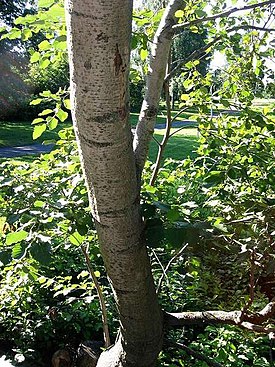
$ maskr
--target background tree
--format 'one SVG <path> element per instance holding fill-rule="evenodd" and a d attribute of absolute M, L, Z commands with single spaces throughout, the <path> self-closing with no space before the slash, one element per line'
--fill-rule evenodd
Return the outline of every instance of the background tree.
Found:
<path fill-rule="evenodd" d="M 11 39 L 5 38 L 0 41 L 0 111 L 1 109 L 0 118 L 1 119 L 7 118 L 7 116 L 14 116 L 26 105 L 26 101 L 29 98 L 30 90 L 29 86 L 24 82 L 23 77 L 27 70 L 28 60 L 23 44 L 18 37 L 14 37 Z M 3 0 L 1 3 L 0 14 L 1 19 L 4 20 L 4 24 L 11 26 L 17 17 L 33 13 L 34 9 L 34 1 L 25 2 L 20 0 L 16 1 Z M 3 34 L 4 27 L 0 33 L 2 36 Z"/>

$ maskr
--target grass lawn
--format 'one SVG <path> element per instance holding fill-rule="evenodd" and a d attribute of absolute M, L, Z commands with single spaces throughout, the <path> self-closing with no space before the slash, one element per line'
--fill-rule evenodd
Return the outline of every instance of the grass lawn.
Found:
<path fill-rule="evenodd" d="M 70 123 L 65 123 L 59 124 L 55 130 L 51 131 L 47 130 L 41 137 L 36 140 L 33 140 L 32 135 L 33 130 L 34 126 L 29 122 L 10 122 L 0 121 L 0 147 L 17 146 L 28 145 L 36 143 L 41 143 L 46 140 L 56 139 L 58 136 L 58 131 L 62 129 L 71 125 Z"/>
<path fill-rule="evenodd" d="M 196 157 L 196 150 L 199 144 L 198 141 L 197 128 L 187 128 L 181 130 L 173 135 L 169 140 L 164 152 L 164 158 L 171 158 L 177 160 L 182 160 L 189 156 L 192 158 Z M 158 150 L 158 146 L 156 142 L 152 140 L 150 147 L 148 159 L 153 162 L 156 160 Z M 162 140 L 165 130 L 164 129 L 160 129 L 155 132 L 154 136 L 158 141 Z M 178 130 L 176 129 L 172 129 L 171 132 Z"/>
<path fill-rule="evenodd" d="M 195 113 L 190 111 L 188 111 L 190 112 L 186 111 L 182 113 L 174 120 L 177 121 L 187 120 Z M 130 122 L 132 127 L 134 127 L 137 125 L 139 113 L 131 113 L 130 116 Z M 166 118 L 165 111 L 160 110 L 159 113 L 157 120 L 157 123 L 162 124 L 166 122 Z M 172 111 L 172 117 L 174 117 L 177 113 L 177 111 Z"/>
<path fill-rule="evenodd" d="M 38 140 L 32 140 L 33 125 L 26 122 L 0 122 L 0 147 L 16 146 L 25 145 L 30 145 L 36 143 L 41 143 L 46 140 L 57 139 L 58 137 L 58 131 L 63 128 L 71 126 L 71 123 L 61 124 L 53 131 L 46 130 Z M 164 153 L 164 158 L 172 158 L 177 160 L 181 160 L 189 156 L 193 157 L 197 154 L 193 153 L 198 145 L 197 132 L 197 128 L 187 128 L 181 130 L 173 135 L 169 141 Z M 158 150 L 158 144 L 153 140 L 150 145 L 150 150 L 148 159 L 154 162 L 156 158 Z M 156 129 L 154 137 L 159 141 L 161 141 L 165 131 L 164 129 Z M 138 119 L 138 114 L 132 113 L 131 116 L 131 125 L 135 126 Z M 20 157 L 15 159 L 31 161 L 36 158 L 31 155 Z M 165 123 L 165 116 L 158 116 L 158 123 Z M 179 116 L 180 120 L 188 118 L 188 116 Z M 0 162 L 6 159 L 2 158 L 1 157 Z M 173 133 L 176 129 L 172 129 Z"/>

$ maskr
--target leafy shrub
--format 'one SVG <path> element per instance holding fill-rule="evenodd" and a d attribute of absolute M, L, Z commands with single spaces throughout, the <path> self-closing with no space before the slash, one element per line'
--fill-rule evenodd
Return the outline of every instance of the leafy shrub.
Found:
<path fill-rule="evenodd" d="M 116 319 L 108 285 L 88 207 L 87 193 L 80 172 L 80 164 L 75 152 L 75 143 L 70 141 L 65 143 L 57 150 L 45 155 L 31 163 L 13 160 L 2 164 L 0 181 L 1 189 L 0 204 L 1 216 L 0 221 L 1 231 L 0 248 L 1 273 L 0 318 L 1 336 L 6 342 L 8 351 L 12 349 L 18 354 L 35 361 L 35 365 L 43 365 L 51 356 L 53 352 L 67 344 L 75 348 L 79 342 L 88 339 L 102 339 L 102 327 L 100 310 L 97 295 L 93 284 L 90 279 L 79 245 L 73 238 L 78 238 L 90 244 L 89 254 L 104 291 L 111 317 L 110 324 L 111 328 L 115 326 Z M 59 133 L 62 139 L 73 137 L 72 128 Z"/>
<path fill-rule="evenodd" d="M 190 355 L 185 351 L 173 346 L 173 357 L 169 352 L 167 347 L 165 352 L 161 353 L 159 366 L 167 366 L 172 367 L 176 366 L 193 367 L 207 367 L 215 362 L 227 367 L 266 367 L 270 366 L 269 361 L 270 344 L 267 337 L 257 337 L 253 334 L 235 329 L 234 327 L 228 326 L 217 327 L 211 326 L 207 326 L 188 346 L 193 349 L 195 357 Z M 201 354 L 213 363 L 207 363 L 207 361 L 200 360 Z"/>

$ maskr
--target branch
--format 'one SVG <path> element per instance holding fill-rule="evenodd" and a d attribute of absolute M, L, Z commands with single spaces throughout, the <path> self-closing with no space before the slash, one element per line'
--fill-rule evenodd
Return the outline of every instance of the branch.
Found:
<path fill-rule="evenodd" d="M 161 145 L 161 141 L 160 143 L 153 135 L 152 138 L 159 147 Z"/>
<path fill-rule="evenodd" d="M 166 276 L 168 282 L 169 284 L 169 280 L 167 276 L 164 268 L 160 260 L 154 250 L 152 248 L 152 251 L 154 255 L 162 270 L 162 276 Z M 158 291 L 157 292 L 158 294 Z"/>
<path fill-rule="evenodd" d="M 142 105 L 138 123 L 135 132 L 133 145 L 138 173 L 138 178 L 140 178 L 147 156 L 149 148 L 149 144 L 153 134 L 157 116 L 158 108 L 166 70 L 166 66 L 169 58 L 169 54 L 171 46 L 173 34 L 172 28 L 176 24 L 177 20 L 175 16 L 176 11 L 182 8 L 183 0 L 170 0 L 154 37 L 146 81 L 145 97 Z"/>
<path fill-rule="evenodd" d="M 159 144 L 158 152 L 156 160 L 155 165 L 150 181 L 150 186 L 154 186 L 160 167 L 164 151 L 169 139 L 171 127 L 172 127 L 171 105 L 171 99 L 169 87 L 169 81 L 164 83 L 163 88 L 165 93 L 166 107 L 166 127 L 165 131 L 164 136 L 160 145 Z M 167 69 L 169 73 L 171 62 L 171 56 L 169 53 L 169 60 L 168 58 Z"/>
<path fill-rule="evenodd" d="M 173 26 L 173 31 L 174 29 L 175 33 L 180 32 L 181 30 L 197 24 L 200 24 L 206 22 L 215 20 L 219 18 L 222 18 L 227 17 L 232 14 L 236 12 L 248 10 L 253 9 L 260 7 L 261 7 L 275 3 L 275 0 L 269 0 L 265 1 L 253 4 L 250 4 L 240 8 L 235 7 L 211 16 L 201 18 L 193 20 L 188 22 L 177 24 Z"/>
<path fill-rule="evenodd" d="M 165 341 L 168 345 L 169 346 L 176 348 L 182 349 L 183 350 L 188 354 L 196 359 L 206 362 L 209 366 L 218 367 L 223 367 L 221 364 L 208 357 L 197 351 L 195 351 L 192 349 L 183 344 L 176 342 L 171 341 L 169 340 Z"/>
<path fill-rule="evenodd" d="M 173 68 L 169 74 L 167 74 L 164 80 L 166 82 L 178 74 L 178 73 L 184 65 L 190 61 L 200 58 L 205 56 L 206 53 L 210 48 L 223 39 L 224 35 L 221 35 L 216 37 L 210 42 L 199 49 L 190 54 L 186 59 L 182 59 L 177 61 L 177 65 Z M 262 31 L 271 32 L 275 32 L 275 28 L 270 28 L 260 27 L 252 25 L 239 25 L 241 26 L 236 26 L 225 30 L 227 36 L 231 32 L 243 29 L 252 29 Z"/>
<path fill-rule="evenodd" d="M 185 111 L 189 108 L 187 107 L 185 107 L 180 110 L 173 116 L 172 121 L 173 122 Z"/>
<path fill-rule="evenodd" d="M 171 313 L 165 313 L 165 317 L 167 325 L 173 327 L 179 327 L 200 324 L 231 324 L 238 325 L 241 320 L 241 311 L 233 311 L 229 312 L 223 311 L 205 311 L 201 312 L 193 312 Z"/>
<path fill-rule="evenodd" d="M 260 325 L 267 321 L 275 315 L 275 301 L 269 303 L 260 311 L 256 313 L 249 313 L 241 311 L 233 311 L 229 312 L 223 311 L 215 311 L 193 312 L 171 313 L 165 313 L 165 317 L 166 325 L 172 327 L 181 327 L 189 325 L 204 324 L 223 324 L 236 325 L 242 328 L 262 333 L 267 333 L 274 332 L 275 328 L 271 328 L 262 326 Z"/>

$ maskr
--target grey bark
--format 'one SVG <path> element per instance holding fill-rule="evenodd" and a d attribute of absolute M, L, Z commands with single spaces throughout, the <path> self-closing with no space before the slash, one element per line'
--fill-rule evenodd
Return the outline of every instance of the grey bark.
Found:
<path fill-rule="evenodd" d="M 145 95 L 140 114 L 139 119 L 134 138 L 134 148 L 138 173 L 141 174 L 146 160 L 149 148 L 149 143 L 152 138 L 158 110 L 159 102 L 163 86 L 164 79 L 174 32 L 172 28 L 177 22 L 177 18 L 174 16 L 176 11 L 183 8 L 185 2 L 182 0 L 170 0 L 168 4 L 159 26 L 154 38 L 151 53 L 146 84 Z"/>
<path fill-rule="evenodd" d="M 162 344 L 162 314 L 158 304 L 148 256 L 143 235 L 143 225 L 140 213 L 139 194 L 139 187 L 133 150 L 131 130 L 129 122 L 128 87 L 132 2 L 123 0 L 104 1 L 90 0 L 66 0 L 66 15 L 68 31 L 68 45 L 71 81 L 71 94 L 73 122 L 83 170 L 87 184 L 92 213 L 97 229 L 101 251 L 114 294 L 120 318 L 120 335 L 115 346 L 102 354 L 98 362 L 98 366 L 153 366 Z"/>

